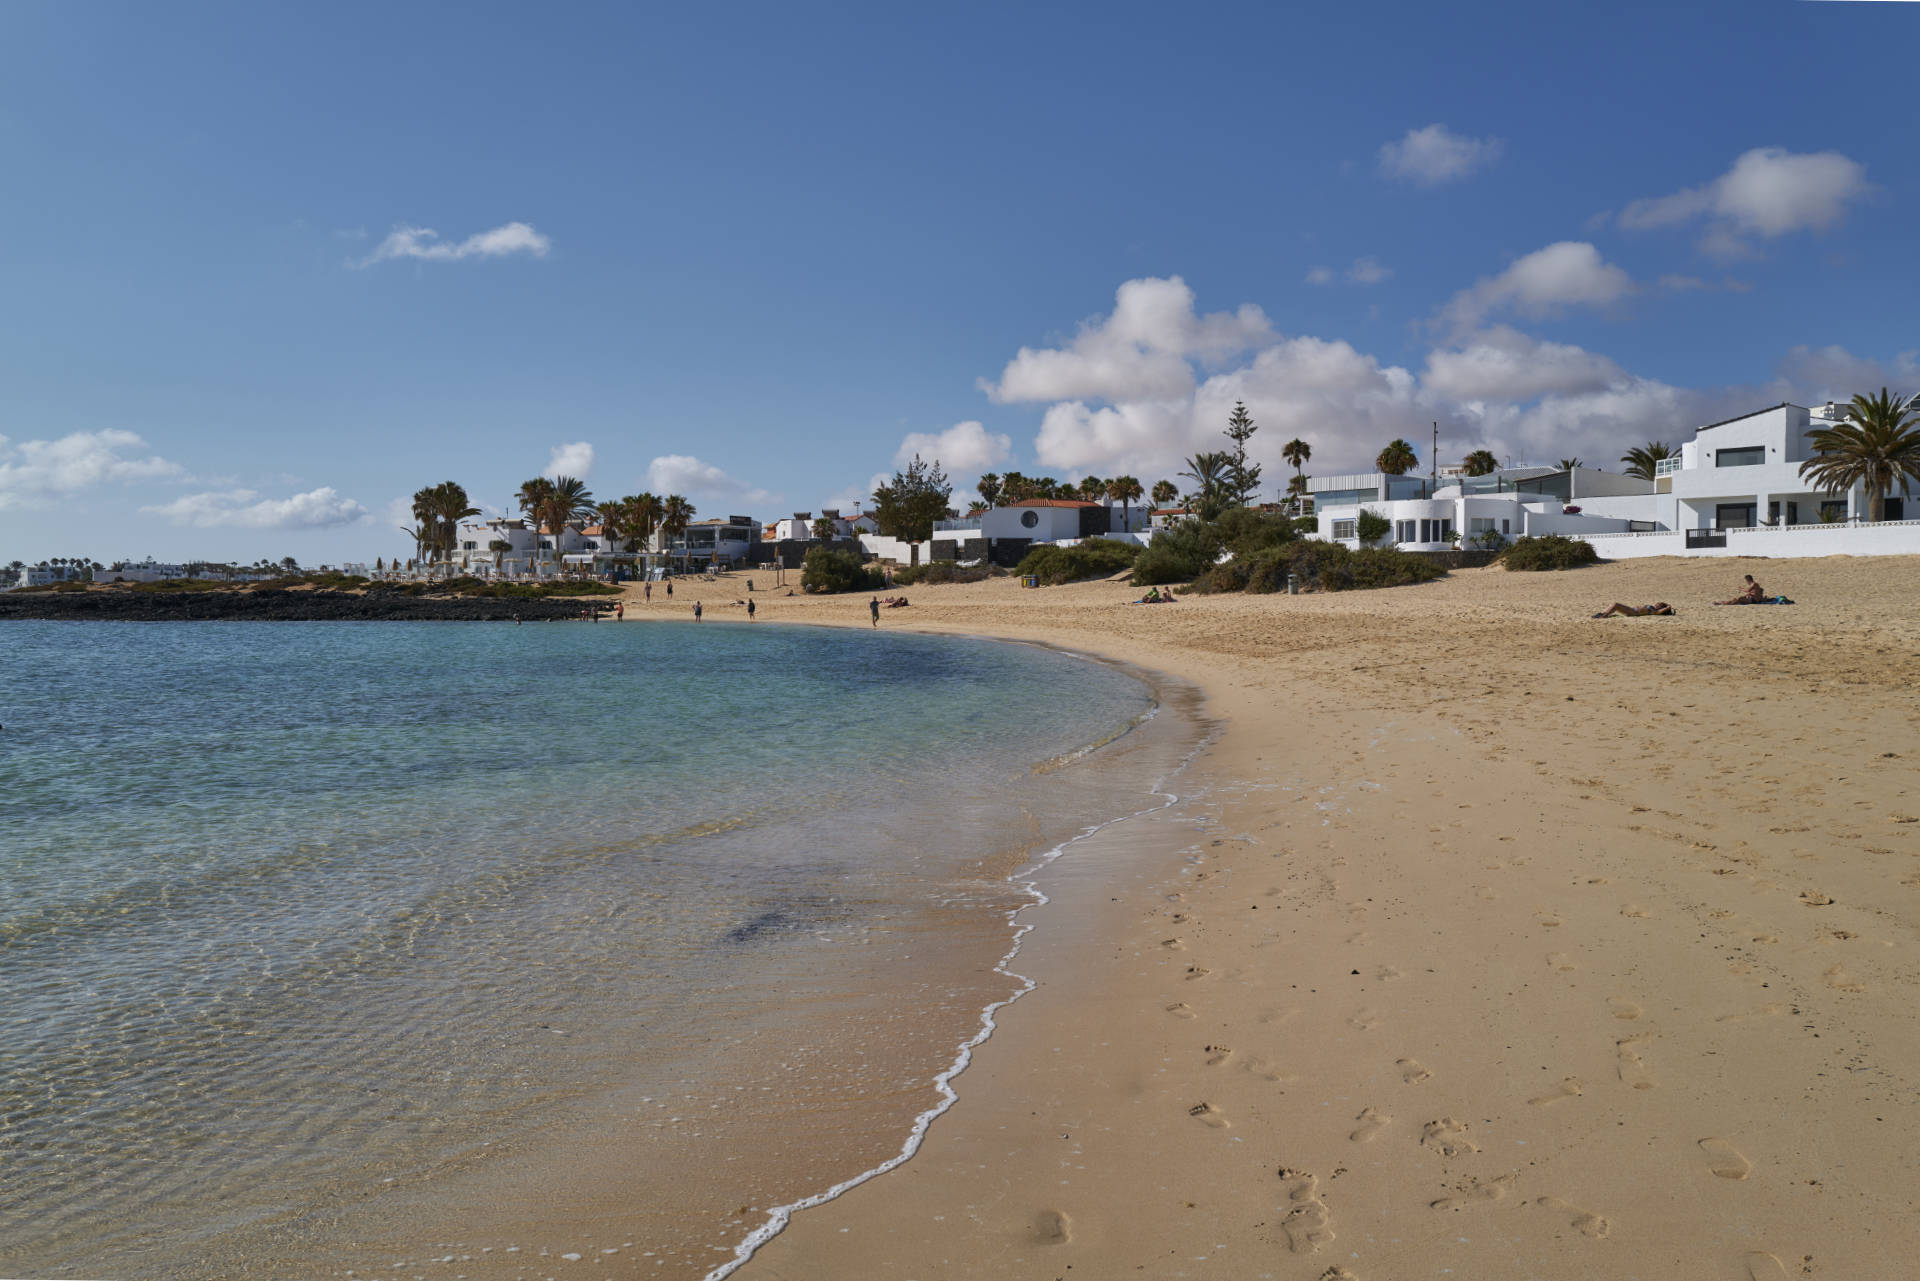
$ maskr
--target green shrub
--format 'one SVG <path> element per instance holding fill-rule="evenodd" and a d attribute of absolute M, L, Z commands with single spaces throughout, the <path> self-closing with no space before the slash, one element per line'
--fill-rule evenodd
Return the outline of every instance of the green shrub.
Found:
<path fill-rule="evenodd" d="M 1236 558 L 1212 566 L 1201 573 L 1188 587 L 1191 592 L 1204 594 L 1242 592 L 1248 587 L 1248 572 L 1246 562 Z"/>
<path fill-rule="evenodd" d="M 1569 569 L 1597 563 L 1598 557 L 1592 543 L 1555 534 L 1521 537 L 1505 550 L 1501 558 L 1508 571 L 1541 571 Z"/>
<path fill-rule="evenodd" d="M 1243 591 L 1254 594 L 1265 594 L 1285 592 L 1289 574 L 1298 572 L 1294 567 L 1296 558 L 1313 555 L 1304 540 L 1295 540 L 1294 544 L 1271 547 L 1259 550 L 1245 560 L 1243 571 L 1245 581 Z"/>
<path fill-rule="evenodd" d="M 1298 536 L 1291 517 L 1278 513 L 1271 513 L 1249 508 L 1239 508 L 1224 512 L 1215 525 L 1223 549 L 1237 559 L 1249 557 L 1260 551 L 1295 541 Z"/>
<path fill-rule="evenodd" d="M 1366 548 L 1351 554 L 1346 587 L 1357 590 L 1391 587 L 1429 582 L 1446 574 L 1447 570 L 1426 557 L 1392 548 Z"/>
<path fill-rule="evenodd" d="M 804 591 L 815 593 L 837 593 L 855 591 L 878 591 L 884 584 L 884 578 L 879 570 L 867 566 L 859 553 L 843 548 L 813 547 L 806 552 L 802 567 L 802 586 Z"/>
<path fill-rule="evenodd" d="M 1358 514 L 1356 522 L 1356 535 L 1363 546 L 1370 546 L 1378 542 L 1392 532 L 1392 522 L 1387 518 L 1372 510 L 1362 508 Z"/>
<path fill-rule="evenodd" d="M 1174 523 L 1156 532 L 1148 546 L 1140 552 L 1134 563 L 1133 585 L 1146 586 L 1195 581 L 1215 564 L 1222 549 L 1218 527 L 1195 519 L 1185 519 Z"/>
<path fill-rule="evenodd" d="M 1133 566 L 1141 554 L 1141 549 L 1137 544 L 1110 539 L 1090 538 L 1072 546 L 1044 545 L 1033 548 L 1014 570 L 1017 575 L 1037 577 L 1042 585 L 1051 586 L 1084 579 L 1109 576 Z"/>
<path fill-rule="evenodd" d="M 934 561 L 895 570 L 893 576 L 894 584 L 904 586 L 981 582 L 994 575 L 996 571 L 989 566 L 961 565 L 944 561 Z"/>

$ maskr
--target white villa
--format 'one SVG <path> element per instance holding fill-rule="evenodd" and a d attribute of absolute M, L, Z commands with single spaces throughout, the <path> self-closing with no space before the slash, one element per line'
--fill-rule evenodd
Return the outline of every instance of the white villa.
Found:
<path fill-rule="evenodd" d="M 1829 403 L 1818 411 L 1785 403 L 1699 428 L 1677 457 L 1659 463 L 1655 481 L 1592 469 L 1509 468 L 1475 479 L 1458 474 L 1433 482 L 1421 477 L 1367 475 L 1310 479 L 1321 538 L 1358 547 L 1357 524 L 1362 509 L 1386 518 L 1393 528 L 1385 542 L 1422 552 L 1476 546 L 1488 533 L 1511 539 L 1527 535 L 1560 534 L 1587 539 L 1606 559 L 1675 554 L 1796 557 L 1835 554 L 1920 553 L 1920 521 L 1906 521 L 1900 496 L 1888 497 L 1883 522 L 1866 522 L 1867 498 L 1859 487 L 1844 495 L 1822 494 L 1799 475 L 1799 465 L 1812 456 L 1808 436 L 1844 420 L 1845 407 Z"/>

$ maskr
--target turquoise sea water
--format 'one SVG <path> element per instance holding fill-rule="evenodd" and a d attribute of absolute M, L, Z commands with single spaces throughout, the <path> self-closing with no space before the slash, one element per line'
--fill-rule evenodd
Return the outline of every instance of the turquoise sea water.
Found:
<path fill-rule="evenodd" d="M 394 624 L 32 624 L 0 628 L 9 680 L 0 701 L 0 1267 L 13 1275 L 176 1270 L 205 1242 L 269 1217 L 311 1213 L 342 1192 L 485 1145 L 559 1101 L 631 1082 L 654 1040 L 769 1005 L 754 968 L 783 939 L 825 950 L 855 946 L 979 856 L 970 827 L 1038 764 L 1120 732 L 1150 706 L 1145 686 L 1104 666 L 1045 650 L 952 639 L 766 626 Z"/>

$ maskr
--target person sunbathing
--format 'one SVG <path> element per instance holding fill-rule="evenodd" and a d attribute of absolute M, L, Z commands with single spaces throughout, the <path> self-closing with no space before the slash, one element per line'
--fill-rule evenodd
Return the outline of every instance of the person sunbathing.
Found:
<path fill-rule="evenodd" d="M 1667 603 L 1661 602 L 1638 607 L 1616 602 L 1607 609 L 1591 616 L 1596 619 L 1604 618 L 1617 615 L 1631 617 L 1655 615 L 1668 616 L 1673 615 L 1677 612 Z"/>
<path fill-rule="evenodd" d="M 1746 586 L 1741 594 L 1729 600 L 1712 602 L 1715 605 L 1743 605 L 1760 603 L 1767 598 L 1764 589 L 1749 575 L 1744 575 Z"/>

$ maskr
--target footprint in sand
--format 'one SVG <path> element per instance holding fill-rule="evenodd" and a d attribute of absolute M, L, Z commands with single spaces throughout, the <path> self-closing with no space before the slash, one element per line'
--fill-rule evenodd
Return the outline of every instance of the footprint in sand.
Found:
<path fill-rule="evenodd" d="M 1823 973 L 1822 978 L 1824 983 L 1835 990 L 1848 993 L 1863 993 L 1868 990 L 1866 985 L 1855 978 L 1840 964 L 1835 964 Z"/>
<path fill-rule="evenodd" d="M 1165 1007 L 1165 1011 L 1177 1017 L 1189 1019 L 1197 1017 L 1195 1013 L 1186 1002 L 1177 1002 Z"/>
<path fill-rule="evenodd" d="M 1377 968 L 1374 977 L 1380 981 L 1391 981 L 1403 977 L 1403 972 L 1392 966 L 1388 965 Z"/>
<path fill-rule="evenodd" d="M 1431 1078 L 1431 1072 L 1422 1065 L 1417 1059 L 1405 1058 L 1396 1061 L 1396 1067 L 1400 1070 L 1403 1082 L 1407 1084 L 1419 1084 Z"/>
<path fill-rule="evenodd" d="M 1554 928 L 1558 927 L 1563 923 L 1561 919 L 1554 915 L 1546 914 L 1537 918 L 1540 925 L 1545 928 Z"/>
<path fill-rule="evenodd" d="M 1204 1101 L 1188 1109 L 1188 1115 L 1213 1128 L 1222 1129 L 1230 1128 L 1230 1123 L 1222 1112 L 1209 1103 Z"/>
<path fill-rule="evenodd" d="M 1769 1003 L 1754 1011 L 1729 1014 L 1718 1017 L 1715 1021 L 1719 1023 L 1737 1023 L 1755 1019 L 1776 1017 L 1786 1013 L 1788 1007 L 1782 1003 Z"/>
<path fill-rule="evenodd" d="M 1355 1275 L 1341 1266 L 1335 1265 L 1326 1270 L 1318 1279 L 1318 1281 L 1358 1281 Z"/>
<path fill-rule="evenodd" d="M 1189 981 L 1203 978 L 1211 973 L 1210 969 L 1195 964 L 1186 968 L 1185 977 Z"/>
<path fill-rule="evenodd" d="M 1348 1019 L 1349 1025 L 1359 1030 L 1366 1031 L 1378 1026 L 1382 1021 L 1384 1016 L 1380 1012 L 1370 1009 L 1361 1009 Z"/>
<path fill-rule="evenodd" d="M 1451 1118 L 1442 1118 L 1427 1123 L 1423 1129 L 1421 1143 L 1432 1148 L 1444 1157 L 1450 1158 L 1480 1152 L 1479 1148 L 1466 1135 L 1466 1124 Z"/>
<path fill-rule="evenodd" d="M 1624 997 L 1615 996 L 1608 998 L 1608 1006 L 1614 1018 L 1627 1021 L 1636 1020 L 1640 1017 L 1643 1011 L 1640 1005 Z"/>
<path fill-rule="evenodd" d="M 1288 1072 L 1278 1063 L 1262 1057 L 1254 1057 L 1247 1060 L 1244 1068 L 1248 1073 L 1266 1081 L 1278 1083 L 1287 1083 L 1297 1079 L 1295 1075 Z"/>
<path fill-rule="evenodd" d="M 1749 1252 L 1745 1257 L 1746 1273 L 1749 1281 L 1786 1281 L 1788 1274 L 1781 1262 L 1776 1256 L 1765 1252 Z"/>
<path fill-rule="evenodd" d="M 1581 1096 L 1583 1092 L 1583 1085 L 1576 1077 L 1569 1077 L 1563 1079 L 1554 1089 L 1545 1094 L 1528 1100 L 1529 1104 L 1535 1106 L 1547 1106 Z"/>
<path fill-rule="evenodd" d="M 1044 1209 L 1035 1213 L 1031 1221 L 1029 1236 L 1033 1243 L 1040 1245 L 1059 1245 L 1071 1241 L 1071 1225 L 1068 1217 L 1062 1210 Z"/>
<path fill-rule="evenodd" d="M 1540 1207 L 1568 1215 L 1570 1225 L 1587 1237 L 1596 1239 L 1605 1237 L 1610 1230 L 1610 1222 L 1599 1215 L 1582 1209 L 1557 1197 L 1541 1197 L 1535 1203 Z"/>
<path fill-rule="evenodd" d="M 1633 919 L 1645 919 L 1651 916 L 1651 910 L 1642 905 L 1630 903 L 1621 908 L 1621 915 Z"/>
<path fill-rule="evenodd" d="M 1499 1202 L 1508 1195 L 1517 1179 L 1517 1174 L 1509 1173 L 1484 1182 L 1476 1181 L 1455 1195 L 1434 1200 L 1430 1204 L 1430 1208 L 1446 1211 L 1458 1211 Z"/>
<path fill-rule="evenodd" d="M 1546 960 L 1548 965 L 1556 972 L 1567 973 L 1575 971 L 1577 967 L 1566 953 L 1560 952 L 1548 953 Z"/>
<path fill-rule="evenodd" d="M 1318 1181 L 1316 1176 L 1282 1168 L 1278 1173 L 1286 1187 L 1290 1207 L 1281 1225 L 1288 1238 L 1289 1249 L 1296 1253 L 1311 1253 L 1334 1239 L 1326 1206 L 1318 1197 Z"/>
<path fill-rule="evenodd" d="M 1654 1089 L 1656 1085 L 1640 1053 L 1640 1048 L 1653 1040 L 1651 1034 L 1642 1034 L 1616 1041 L 1619 1079 L 1638 1090 Z"/>
<path fill-rule="evenodd" d="M 1350 1141 L 1357 1143 L 1370 1142 L 1379 1131 L 1391 1123 L 1392 1118 L 1379 1112 L 1371 1107 L 1366 1107 L 1355 1119 L 1357 1123 L 1356 1128 L 1349 1134 Z"/>
<path fill-rule="evenodd" d="M 1811 907 L 1823 907 L 1833 904 L 1834 900 L 1824 893 L 1816 890 L 1808 890 L 1799 895 L 1801 903 Z"/>
<path fill-rule="evenodd" d="M 1162 940 L 1161 945 L 1165 949 L 1178 951 L 1179 950 L 1186 950 L 1186 945 L 1181 937 L 1174 937 L 1168 939 Z"/>
<path fill-rule="evenodd" d="M 1737 1181 L 1746 1179 L 1752 1170 L 1751 1162 L 1726 1139 L 1714 1137 L 1698 1140 L 1698 1145 L 1708 1157 L 1710 1172 L 1717 1177 Z"/>
<path fill-rule="evenodd" d="M 1206 1062 L 1208 1066 L 1218 1066 L 1225 1063 L 1231 1058 L 1233 1051 L 1230 1047 L 1215 1045 L 1210 1045 L 1203 1047 L 1207 1057 Z"/>

